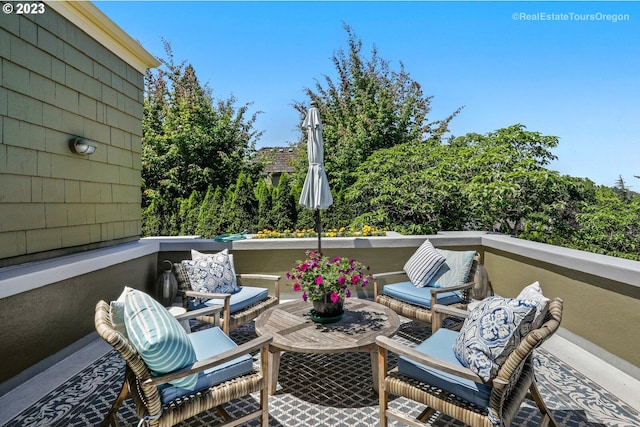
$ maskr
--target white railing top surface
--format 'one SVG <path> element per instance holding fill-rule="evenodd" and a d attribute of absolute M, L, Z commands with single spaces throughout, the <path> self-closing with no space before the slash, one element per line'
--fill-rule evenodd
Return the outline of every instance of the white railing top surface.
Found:
<path fill-rule="evenodd" d="M 139 241 L 52 259 L 8 267 L 0 269 L 0 298 L 4 298 L 134 259 L 160 252 L 178 252 L 193 249 L 204 251 L 215 251 L 227 248 L 231 251 L 309 249 L 316 247 L 317 238 L 256 239 L 252 238 L 223 243 L 210 239 L 201 239 L 196 236 L 178 237 L 160 237 L 144 238 Z M 519 239 L 514 237 L 483 232 L 442 232 L 435 235 L 409 236 L 391 233 L 383 237 L 360 237 L 322 238 L 322 248 L 331 249 L 341 248 L 349 249 L 417 247 L 426 239 L 430 239 L 436 247 L 462 247 L 475 246 L 499 250 L 553 265 L 640 287 L 640 262 L 602 255 Z"/>

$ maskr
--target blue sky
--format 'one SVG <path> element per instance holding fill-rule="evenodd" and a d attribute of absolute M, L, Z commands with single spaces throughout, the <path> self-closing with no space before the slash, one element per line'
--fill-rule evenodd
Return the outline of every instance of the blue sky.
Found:
<path fill-rule="evenodd" d="M 302 88 L 312 86 L 325 75 L 336 77 L 331 57 L 336 50 L 348 48 L 343 22 L 349 24 L 363 43 L 363 52 L 368 56 L 374 44 L 380 56 L 398 70 L 401 61 L 413 79 L 420 83 L 425 94 L 433 96 L 431 120 L 443 118 L 462 105 L 464 109 L 449 127 L 453 136 L 473 132 L 484 133 L 517 123 L 524 124 L 529 130 L 560 137 L 560 143 L 554 152 L 560 159 L 549 166 L 563 174 L 589 178 L 598 184 L 613 186 L 620 174 L 634 191 L 640 191 L 640 149 L 640 2 L 334 2 L 94 1 L 95 5 L 155 56 L 164 56 L 161 38 L 171 41 L 175 59 L 192 63 L 201 82 L 210 84 L 215 98 L 237 97 L 238 105 L 252 101 L 252 111 L 262 111 L 255 128 L 266 131 L 257 146 L 281 146 L 297 140 L 300 117 L 291 105 L 295 101 L 306 101 Z"/>

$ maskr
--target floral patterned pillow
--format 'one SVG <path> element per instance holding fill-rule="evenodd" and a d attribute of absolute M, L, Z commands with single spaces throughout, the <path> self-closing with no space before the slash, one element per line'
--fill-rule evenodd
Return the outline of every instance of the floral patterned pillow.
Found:
<path fill-rule="evenodd" d="M 531 330 L 536 311 L 536 307 L 529 302 L 516 299 L 497 297 L 490 297 L 481 301 L 470 313 L 463 325 L 453 347 L 454 353 L 462 365 L 470 369 L 487 382 L 493 379 L 508 356 L 520 343 L 523 337 Z"/>
<path fill-rule="evenodd" d="M 231 266 L 227 248 L 224 251 L 194 260 L 184 260 L 180 263 L 186 268 L 192 290 L 200 292 L 233 294 L 240 291 L 235 274 Z"/>

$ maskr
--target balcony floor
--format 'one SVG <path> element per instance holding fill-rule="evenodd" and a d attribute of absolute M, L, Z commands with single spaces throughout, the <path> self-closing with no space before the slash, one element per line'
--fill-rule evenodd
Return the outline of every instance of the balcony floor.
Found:
<path fill-rule="evenodd" d="M 370 363 L 368 354 L 349 354 L 319 355 L 284 353 L 282 358 L 278 390 L 275 396 L 270 397 L 270 426 L 369 426 L 378 424 L 378 400 L 371 387 Z M 50 426 L 83 426 L 99 424 L 119 391 L 125 366 L 116 352 L 96 336 L 94 340 L 71 356 L 0 398 L 0 425 L 9 426 L 43 425 Z M 640 407 L 640 382 L 625 374 L 558 336 L 553 336 L 536 355 L 536 370 L 541 393 L 560 426 L 640 426 L 640 413 L 634 409 Z M 395 338 L 409 344 L 423 340 L 429 332 L 423 327 L 407 321 Z M 536 426 L 539 419 L 539 412 L 533 403 L 524 403 L 513 425 L 520 426 Z M 137 421 L 131 401 L 126 401 L 117 414 L 122 424 L 135 426 Z M 205 426 L 219 420 L 213 411 L 180 424 L 184 426 Z M 257 396 L 236 401 L 226 409 L 232 414 L 248 407 L 257 408 Z M 391 404 L 417 416 L 423 408 L 402 398 L 393 398 Z M 252 324 L 231 333 L 235 341 L 242 342 L 255 336 Z M 457 426 L 461 425 L 440 414 L 434 421 L 434 426 Z M 256 421 L 246 425 L 259 425 Z"/>

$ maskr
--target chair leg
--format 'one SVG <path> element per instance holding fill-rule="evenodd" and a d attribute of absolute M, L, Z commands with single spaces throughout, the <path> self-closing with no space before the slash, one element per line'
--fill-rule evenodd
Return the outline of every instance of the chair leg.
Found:
<path fill-rule="evenodd" d="M 266 346 L 261 349 L 261 370 L 263 377 L 263 385 L 260 391 L 260 406 L 262 411 L 261 418 L 261 427 L 268 427 L 269 419 L 269 415 L 268 402 L 270 390 L 270 384 L 269 380 L 271 376 L 269 363 L 269 356 L 270 354 L 268 346 Z"/>
<path fill-rule="evenodd" d="M 128 383 L 126 380 L 126 374 L 125 379 L 123 383 L 122 387 L 116 399 L 112 405 L 108 413 L 100 425 L 100 427 L 106 427 L 110 425 L 114 427 L 118 427 L 117 412 L 119 408 L 125 399 L 129 397 L 129 390 Z"/>
<path fill-rule="evenodd" d="M 531 396 L 535 402 L 542 414 L 541 419 L 539 425 L 541 427 L 548 425 L 549 423 L 554 427 L 559 427 L 550 411 L 542 399 L 541 395 L 534 380 L 531 384 L 530 388 L 530 392 Z"/>
<path fill-rule="evenodd" d="M 377 346 L 378 350 L 378 376 L 377 380 L 378 382 L 379 406 L 380 427 L 387 427 L 388 425 L 387 411 L 388 407 L 388 393 L 384 384 L 384 380 L 387 374 L 387 359 L 388 355 L 386 349 L 380 346 Z"/>

